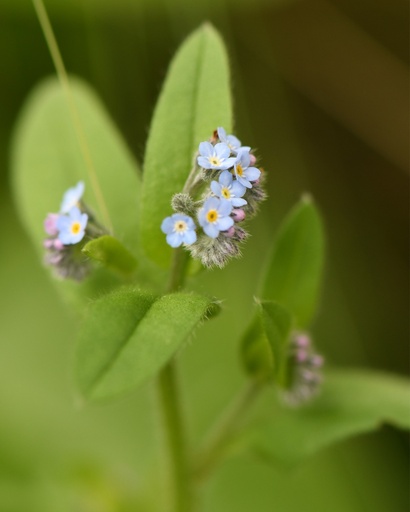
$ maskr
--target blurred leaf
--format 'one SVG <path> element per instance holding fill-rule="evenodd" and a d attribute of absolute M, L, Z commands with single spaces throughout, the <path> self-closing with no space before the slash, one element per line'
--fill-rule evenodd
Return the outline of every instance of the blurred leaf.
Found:
<path fill-rule="evenodd" d="M 267 274 L 264 283 L 262 295 L 264 299 L 274 300 L 288 309 L 295 317 L 296 328 L 306 328 L 310 322 L 315 311 L 320 288 L 324 259 L 324 237 L 321 219 L 315 206 L 310 198 L 304 197 L 283 223 L 275 243 L 271 257 Z"/>
<path fill-rule="evenodd" d="M 181 293 L 167 295 L 157 299 L 146 293 L 130 288 L 123 288 L 103 297 L 91 304 L 85 321 L 80 332 L 76 363 L 76 371 L 79 388 L 86 397 L 92 400 L 107 398 L 121 393 L 141 384 L 156 373 L 172 356 L 201 320 L 216 313 L 220 308 L 213 301 L 200 295 Z"/>
<path fill-rule="evenodd" d="M 410 382 L 404 378 L 379 372 L 363 370 L 333 370 L 326 375 L 321 395 L 309 405 L 293 410 L 276 406 L 266 421 L 254 430 L 249 438 L 253 450 L 268 460 L 279 462 L 288 465 L 296 464 L 304 458 L 331 444 L 356 435 L 377 429 L 384 422 L 406 429 L 410 429 Z"/>
<path fill-rule="evenodd" d="M 285 364 L 286 344 L 289 336 L 291 325 L 291 316 L 284 308 L 274 302 L 266 301 L 258 301 L 256 305 L 257 307 L 257 312 L 242 341 L 241 353 L 244 365 L 248 373 L 254 377 L 264 379 L 273 377 L 276 381 L 279 377 L 282 383 L 285 379 Z"/>
<path fill-rule="evenodd" d="M 22 112 L 14 135 L 12 162 L 13 189 L 20 215 L 39 253 L 43 258 L 43 222 L 48 212 L 58 212 L 64 192 L 82 179 L 86 185 L 84 201 L 93 210 L 100 222 L 104 218 L 100 211 L 93 191 L 88 172 L 73 125 L 65 96 L 57 80 L 52 78 L 39 85 L 30 96 Z M 86 141 L 116 236 L 132 251 L 137 251 L 138 213 L 138 203 L 140 184 L 138 170 L 134 160 L 93 91 L 83 82 L 73 79 L 71 85 L 73 95 L 85 134 Z M 59 287 L 78 298 L 92 292 L 93 280 L 82 283 L 59 282 Z M 100 270 L 99 274 L 104 280 L 104 272 Z"/>
<path fill-rule="evenodd" d="M 182 46 L 172 62 L 155 110 L 147 143 L 144 167 L 144 180 L 143 184 L 141 222 L 143 246 L 148 256 L 160 265 L 166 267 L 170 262 L 171 249 L 165 242 L 160 226 L 163 219 L 172 213 L 170 205 L 171 199 L 174 194 L 181 191 L 193 165 L 195 153 L 201 141 L 208 140 L 217 126 L 224 126 L 230 133 L 232 124 L 232 109 L 231 105 L 228 62 L 226 52 L 220 37 L 211 26 L 206 24 L 191 35 Z"/>
<path fill-rule="evenodd" d="M 112 269 L 126 275 L 132 274 L 135 270 L 137 266 L 137 262 L 133 255 L 115 238 L 108 235 L 104 235 L 87 243 L 82 250 L 89 257 L 101 263 L 108 268 Z"/>

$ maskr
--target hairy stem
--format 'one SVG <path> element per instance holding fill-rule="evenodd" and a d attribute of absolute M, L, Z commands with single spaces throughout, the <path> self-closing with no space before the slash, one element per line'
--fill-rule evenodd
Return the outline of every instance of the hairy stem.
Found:
<path fill-rule="evenodd" d="M 192 508 L 192 492 L 186 443 L 186 438 L 177 380 L 176 365 L 175 360 L 171 360 L 161 371 L 158 378 L 158 388 L 166 438 L 168 447 L 169 463 L 169 470 L 172 480 L 173 503 L 165 512 L 190 512 Z M 172 292 L 177 291 L 183 284 L 188 260 L 186 252 L 181 247 L 173 252 L 173 259 L 167 291 Z"/>
<path fill-rule="evenodd" d="M 227 453 L 230 443 L 234 436 L 240 429 L 244 422 L 244 418 L 248 411 L 250 406 L 258 395 L 261 388 L 261 383 L 254 381 L 249 381 L 241 391 L 228 406 L 213 426 L 205 440 L 202 447 L 199 451 L 193 470 L 195 478 L 198 483 L 206 478 L 211 472 L 223 459 Z"/>
<path fill-rule="evenodd" d="M 49 50 L 59 79 L 67 101 L 72 121 L 86 166 L 93 191 L 105 223 L 109 230 L 112 232 L 112 225 L 109 213 L 98 180 L 95 168 L 91 156 L 82 124 L 80 118 L 72 93 L 66 69 L 46 10 L 42 0 L 32 0 Z"/>

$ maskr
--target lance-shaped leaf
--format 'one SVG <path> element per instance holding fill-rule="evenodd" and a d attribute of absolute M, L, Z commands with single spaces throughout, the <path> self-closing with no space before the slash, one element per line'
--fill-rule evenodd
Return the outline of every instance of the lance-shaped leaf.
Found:
<path fill-rule="evenodd" d="M 284 223 L 275 242 L 261 294 L 264 299 L 274 300 L 289 310 L 295 318 L 296 328 L 307 328 L 316 310 L 318 296 L 320 289 L 324 258 L 324 238 L 322 224 L 319 214 L 311 199 L 306 197 L 300 203 L 290 214 Z"/>
<path fill-rule="evenodd" d="M 76 128 L 68 104 L 67 99 L 58 81 L 53 78 L 41 83 L 30 96 L 22 112 L 14 134 L 12 162 L 12 176 L 14 193 L 21 218 L 38 251 L 43 259 L 43 222 L 48 212 L 58 212 L 64 192 L 81 180 L 85 182 L 84 201 L 96 215 L 97 219 L 104 223 L 106 216 L 102 210 L 90 177 L 90 168 L 81 149 L 81 144 L 86 146 L 115 235 L 133 252 L 137 251 L 138 215 L 138 203 L 140 188 L 139 172 L 136 163 L 92 89 L 84 83 L 75 79 L 70 80 L 72 94 L 81 128 Z M 92 287 L 88 279 L 83 285 L 64 282 L 59 287 L 76 296 L 87 295 Z"/>
<path fill-rule="evenodd" d="M 269 301 L 260 301 L 258 300 L 256 304 L 257 311 L 253 321 L 243 337 L 241 350 L 242 360 L 247 371 L 251 376 L 262 379 L 273 379 L 282 385 L 286 382 L 287 358 L 287 347 L 291 326 L 291 316 L 283 307 L 276 303 Z"/>
<path fill-rule="evenodd" d="M 201 141 L 208 140 L 217 126 L 222 126 L 230 133 L 232 125 L 232 112 L 230 92 L 228 60 L 223 43 L 216 31 L 209 25 L 204 25 L 190 36 L 181 47 L 171 64 L 155 110 L 147 143 L 144 166 L 144 177 L 142 197 L 141 225 L 143 246 L 148 256 L 158 264 L 165 267 L 169 264 L 171 252 L 160 229 L 162 220 L 172 214 L 170 203 L 173 195 L 181 191 L 193 165 L 195 154 Z"/>
<path fill-rule="evenodd" d="M 157 373 L 189 336 L 197 325 L 204 319 L 217 313 L 219 306 L 209 298 L 197 294 L 179 293 L 164 296 L 158 299 L 146 293 L 130 288 L 123 288 L 103 297 L 90 305 L 87 316 L 80 331 L 76 362 L 76 373 L 79 387 L 84 396 L 91 400 L 103 399 L 120 394 L 138 386 Z"/>
<path fill-rule="evenodd" d="M 249 434 L 245 434 L 245 439 L 250 442 L 251 448 L 262 456 L 268 461 L 290 465 L 296 464 L 304 458 L 331 444 L 352 436 L 372 431 L 380 427 L 383 422 L 405 429 L 410 429 L 410 387 L 409 380 L 402 377 L 366 370 L 333 370 L 326 374 L 322 392 L 312 403 L 294 411 L 271 403 L 269 418 Z"/>
<path fill-rule="evenodd" d="M 125 275 L 131 275 L 136 270 L 137 262 L 135 258 L 126 247 L 114 237 L 108 235 L 104 235 L 87 243 L 82 249 L 83 253 L 96 261 L 100 262 L 104 266 Z"/>

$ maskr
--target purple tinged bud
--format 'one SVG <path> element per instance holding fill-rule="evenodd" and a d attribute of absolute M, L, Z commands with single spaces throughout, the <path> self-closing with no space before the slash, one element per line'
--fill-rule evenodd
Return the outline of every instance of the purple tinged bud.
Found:
<path fill-rule="evenodd" d="M 306 348 L 310 346 L 310 339 L 307 335 L 301 334 L 295 338 L 295 344 L 297 347 Z"/>
<path fill-rule="evenodd" d="M 304 350 L 298 350 L 295 355 L 297 362 L 301 363 L 307 361 L 308 357 L 308 353 Z"/>
<path fill-rule="evenodd" d="M 256 159 L 255 154 L 254 156 L 251 152 L 250 154 L 250 166 L 254 166 L 256 163 Z"/>
<path fill-rule="evenodd" d="M 57 251 L 60 251 L 64 249 L 64 245 L 57 237 L 54 241 L 53 246 Z"/>
<path fill-rule="evenodd" d="M 309 362 L 313 367 L 318 368 L 322 367 L 324 362 L 324 358 L 320 355 L 316 354 L 311 357 Z"/>
<path fill-rule="evenodd" d="M 244 220 L 246 216 L 245 211 L 242 209 L 233 209 L 231 213 L 231 216 L 235 222 L 240 222 Z"/>
<path fill-rule="evenodd" d="M 43 247 L 47 249 L 51 249 L 54 245 L 54 240 L 52 239 L 45 239 L 43 242 Z"/>
<path fill-rule="evenodd" d="M 222 232 L 223 235 L 228 238 L 232 238 L 235 234 L 235 230 L 234 226 L 232 226 L 226 231 Z"/>
<path fill-rule="evenodd" d="M 45 232 L 49 235 L 54 236 L 58 234 L 57 223 L 57 221 L 59 217 L 59 215 L 54 213 L 49 213 L 46 218 L 44 222 L 44 226 Z"/>

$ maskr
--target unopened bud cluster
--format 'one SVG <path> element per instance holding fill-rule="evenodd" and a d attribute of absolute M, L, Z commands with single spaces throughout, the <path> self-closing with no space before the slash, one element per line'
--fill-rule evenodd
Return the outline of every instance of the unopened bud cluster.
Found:
<path fill-rule="evenodd" d="M 290 381 L 289 386 L 283 393 L 283 398 L 286 403 L 293 406 L 297 406 L 308 401 L 318 393 L 322 380 L 322 375 L 323 357 L 314 350 L 311 339 L 306 333 L 294 333 L 290 343 L 288 366 L 290 373 Z"/>
<path fill-rule="evenodd" d="M 82 196 L 84 192 L 84 183 L 80 181 L 76 186 L 69 189 L 64 194 L 59 213 L 49 213 L 44 222 L 44 228 L 47 235 L 43 243 L 46 252 L 45 263 L 53 267 L 56 276 L 64 279 L 68 278 L 80 281 L 86 277 L 91 269 L 90 263 L 81 250 L 87 241 L 102 235 L 106 232 L 96 223 L 91 213 L 82 201 Z"/>
<path fill-rule="evenodd" d="M 249 146 L 242 146 L 240 141 L 233 135 L 227 135 L 223 128 L 219 127 L 214 133 L 211 139 L 200 143 L 195 165 L 186 183 L 183 191 L 174 195 L 171 204 L 175 213 L 162 222 L 161 228 L 169 245 L 175 248 L 182 245 L 189 250 L 194 259 L 199 259 L 205 267 L 223 267 L 229 259 L 240 256 L 240 245 L 247 239 L 248 234 L 241 224 L 247 219 L 251 218 L 257 211 L 260 202 L 267 198 L 262 184 L 264 176 L 256 166 L 256 159 Z M 198 224 L 202 231 L 197 234 Z"/>

